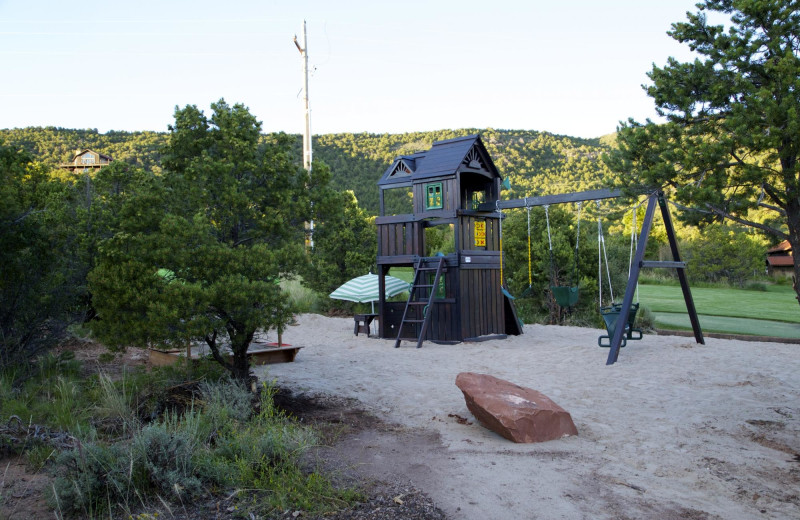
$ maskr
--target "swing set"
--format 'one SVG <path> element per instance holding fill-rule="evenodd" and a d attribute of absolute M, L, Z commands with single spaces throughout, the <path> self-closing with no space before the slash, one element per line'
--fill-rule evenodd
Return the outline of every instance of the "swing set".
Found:
<path fill-rule="evenodd" d="M 671 268 L 676 270 L 697 344 L 705 344 L 685 271 L 686 263 L 681 260 L 672 219 L 663 193 L 659 190 L 649 194 L 641 232 L 636 236 L 636 206 L 632 227 L 628 280 L 624 296 L 620 304 L 614 301 L 601 218 L 598 217 L 598 273 L 600 313 L 604 320 L 608 334 L 598 337 L 598 345 L 609 348 L 606 365 L 614 364 L 618 359 L 619 349 L 626 346 L 628 340 L 638 340 L 642 338 L 642 331 L 633 327 L 636 314 L 639 308 L 639 302 L 633 303 L 634 296 L 637 292 L 639 274 L 642 268 Z M 581 202 L 595 200 L 599 206 L 599 200 L 619 197 L 623 194 L 618 190 L 591 190 L 589 191 L 508 200 L 482 204 L 478 209 L 487 210 L 493 209 L 499 212 L 503 209 L 526 207 L 528 222 L 528 266 L 529 286 L 522 295 L 530 294 L 532 290 L 530 211 L 532 207 L 543 206 L 545 210 L 551 268 L 551 292 L 559 305 L 569 308 L 578 302 L 578 253 L 581 207 Z M 569 285 L 558 285 L 557 280 L 549 218 L 549 205 L 576 202 L 578 212 L 574 267 Z M 644 254 L 654 219 L 656 205 L 660 208 L 673 260 L 669 261 L 644 261 Z M 609 305 L 603 307 L 602 290 L 602 267 L 604 259 L 611 300 Z M 501 287 L 502 283 L 502 234 L 501 230 L 500 248 Z M 503 293 L 509 294 L 503 287 Z"/>

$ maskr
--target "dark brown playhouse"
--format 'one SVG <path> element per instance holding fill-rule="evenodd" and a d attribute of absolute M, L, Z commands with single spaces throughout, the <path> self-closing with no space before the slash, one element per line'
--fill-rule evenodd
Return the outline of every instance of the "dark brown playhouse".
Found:
<path fill-rule="evenodd" d="M 380 215 L 376 220 L 378 232 L 378 269 L 380 276 L 379 337 L 396 339 L 396 347 L 403 341 L 414 341 L 418 347 L 425 341 L 452 343 L 508 335 L 518 335 L 522 332 L 513 303 L 503 292 L 501 282 L 500 211 L 477 210 L 479 205 L 493 202 L 499 199 L 502 178 L 478 135 L 434 142 L 430 150 L 396 158 L 380 179 Z M 384 297 L 384 277 L 395 267 L 413 267 L 414 279 L 407 301 L 386 301 Z"/>

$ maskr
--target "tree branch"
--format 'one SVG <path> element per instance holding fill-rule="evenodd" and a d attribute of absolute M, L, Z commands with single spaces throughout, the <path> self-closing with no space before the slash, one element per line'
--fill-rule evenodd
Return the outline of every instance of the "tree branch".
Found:
<path fill-rule="evenodd" d="M 784 233 L 777 229 L 756 222 L 741 218 L 708 204 L 705 205 L 710 209 L 708 210 L 685 206 L 669 199 L 670 204 L 683 211 L 690 211 L 698 213 L 721 216 L 725 218 L 746 226 L 756 228 L 785 240 L 789 238 L 788 234 Z"/>
<path fill-rule="evenodd" d="M 786 202 L 780 199 L 779 194 L 771 184 L 765 183 L 764 182 L 763 189 L 771 199 L 777 203 L 780 208 L 784 210 L 783 214 L 785 215 L 786 206 Z"/>
<path fill-rule="evenodd" d="M 728 212 L 707 203 L 706 206 L 710 210 L 708 213 L 714 214 L 746 226 L 756 228 L 773 235 L 784 240 L 788 240 L 790 235 L 782 232 L 778 229 L 746 219 L 734 215 Z"/>
<path fill-rule="evenodd" d="M 217 331 L 218 330 L 214 329 L 212 334 L 209 338 L 209 335 L 205 335 L 204 338 L 210 349 L 212 353 L 212 357 L 222 366 L 227 370 L 232 371 L 233 365 L 227 362 L 221 354 L 218 346 L 216 342 L 217 335 Z"/>
<path fill-rule="evenodd" d="M 786 212 L 783 208 L 769 204 L 761 202 L 758 206 L 775 211 L 780 214 L 780 215 L 785 217 L 786 216 Z"/>
<path fill-rule="evenodd" d="M 244 238 L 235 242 L 232 247 L 236 247 L 241 245 L 254 239 L 254 237 L 246 237 L 248 238 Z"/>

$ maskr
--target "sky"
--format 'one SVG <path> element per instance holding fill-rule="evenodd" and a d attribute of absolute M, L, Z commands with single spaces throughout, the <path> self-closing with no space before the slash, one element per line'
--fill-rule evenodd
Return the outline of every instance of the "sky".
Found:
<path fill-rule="evenodd" d="M 666 35 L 672 23 L 684 21 L 698 0 L 556 0 L 428 1 L 177 0 L 0 0 L 0 129 L 36 126 L 129 131 L 167 131 L 177 106 L 195 105 L 210 115 L 210 104 L 223 97 L 229 104 L 242 103 L 262 122 L 264 132 L 303 133 L 302 57 L 292 40 L 296 34 L 302 45 L 303 20 L 307 24 L 312 133 L 398 133 L 444 129 L 483 128 L 531 130 L 588 138 L 613 133 L 621 120 L 656 118 L 652 100 L 641 90 L 653 65 L 663 66 L 671 55 L 684 62 L 694 58 L 688 48 Z"/>

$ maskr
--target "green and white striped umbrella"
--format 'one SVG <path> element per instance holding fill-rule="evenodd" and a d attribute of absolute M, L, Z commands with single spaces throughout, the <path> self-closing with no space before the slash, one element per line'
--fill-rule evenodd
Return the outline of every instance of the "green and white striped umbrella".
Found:
<path fill-rule="evenodd" d="M 373 302 L 379 299 L 379 276 L 375 274 L 370 273 L 350 280 L 342 285 L 330 294 L 331 298 L 362 303 L 365 302 Z M 390 276 L 385 276 L 385 295 L 387 298 L 409 290 L 410 284 L 398 278 Z"/>

